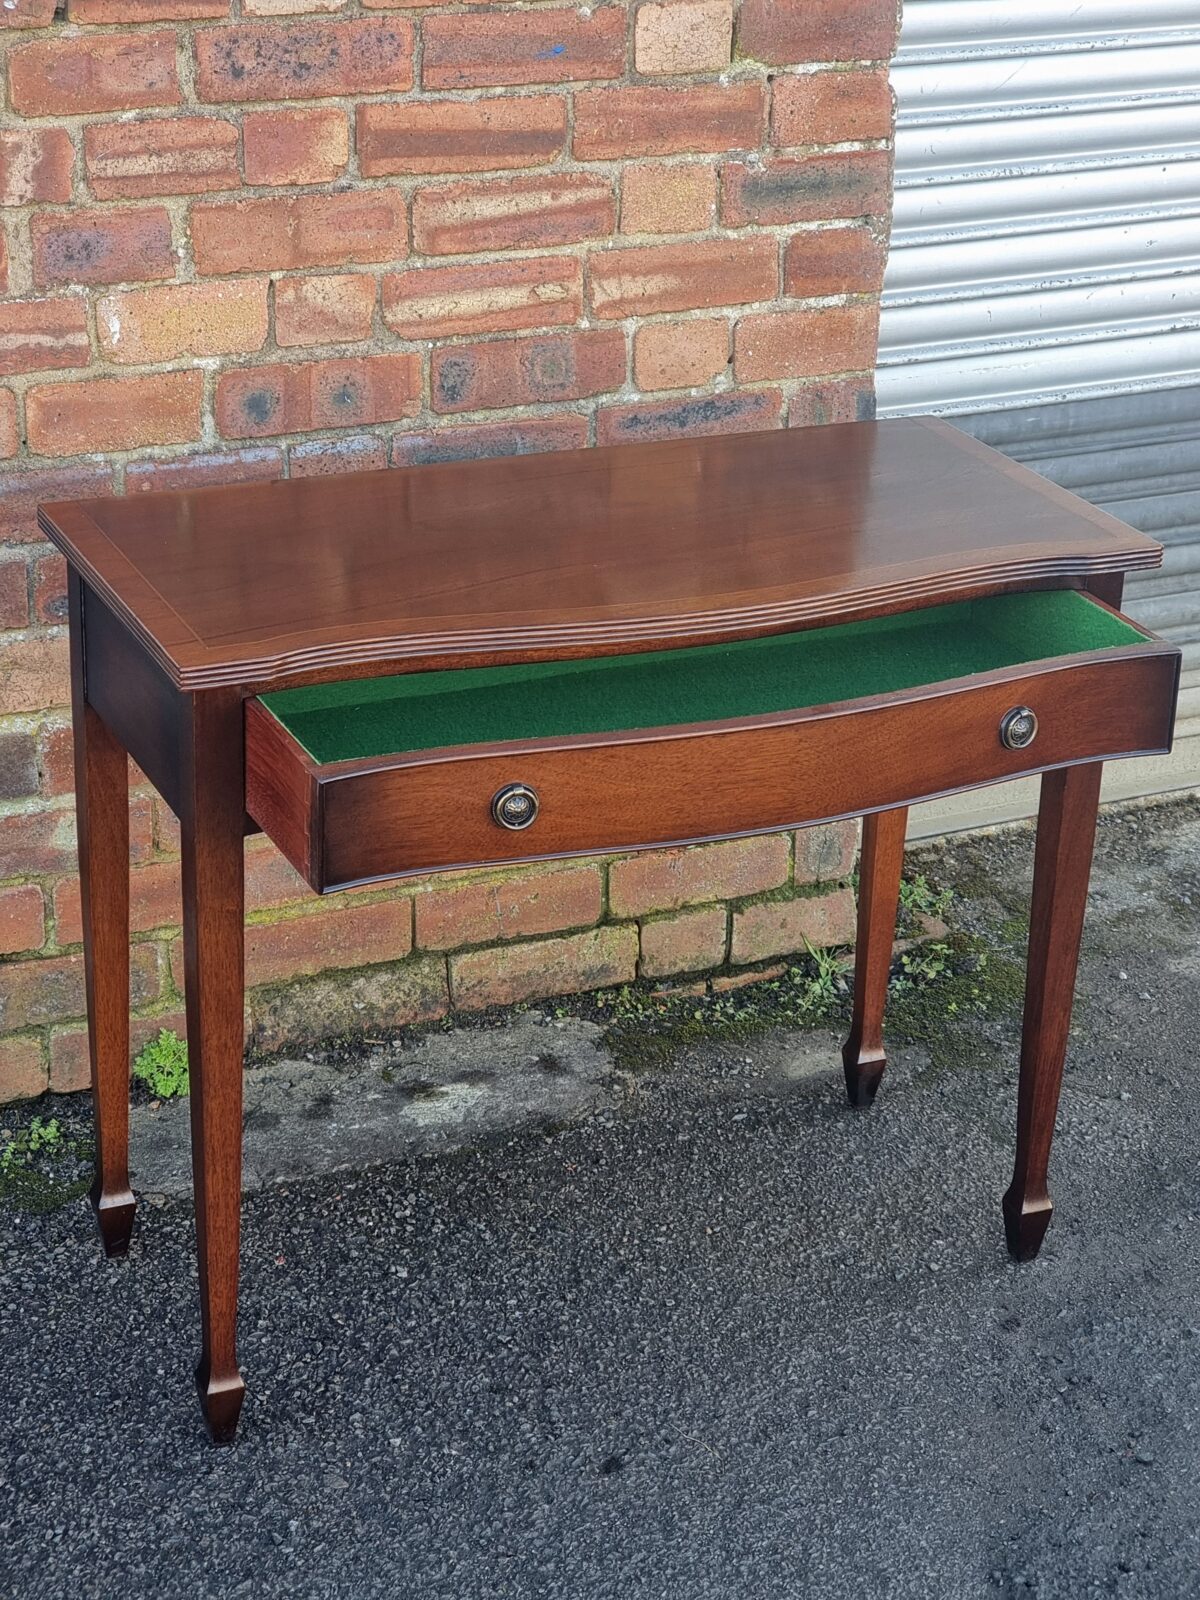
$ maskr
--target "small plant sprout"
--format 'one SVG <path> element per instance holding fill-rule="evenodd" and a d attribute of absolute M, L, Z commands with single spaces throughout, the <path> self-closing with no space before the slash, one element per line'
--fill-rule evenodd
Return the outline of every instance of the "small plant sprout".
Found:
<path fill-rule="evenodd" d="M 8 1176 L 19 1166 L 28 1165 L 33 1157 L 40 1152 L 55 1154 L 64 1141 L 58 1119 L 33 1116 L 27 1128 L 13 1135 L 6 1135 L 6 1141 L 0 1154 L 0 1174 Z"/>
<path fill-rule="evenodd" d="M 900 907 L 912 916 L 943 917 L 953 900 L 953 891 L 948 889 L 935 889 L 924 875 L 919 873 L 901 881 L 900 890 Z"/>
<path fill-rule="evenodd" d="M 155 1099 L 166 1100 L 187 1094 L 189 1090 L 189 1075 L 186 1043 L 173 1031 L 164 1029 L 141 1049 L 133 1064 L 133 1075 L 145 1084 Z"/>

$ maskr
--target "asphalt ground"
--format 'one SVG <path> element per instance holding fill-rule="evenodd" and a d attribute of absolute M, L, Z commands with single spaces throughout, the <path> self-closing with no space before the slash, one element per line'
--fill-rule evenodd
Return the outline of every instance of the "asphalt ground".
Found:
<path fill-rule="evenodd" d="M 349 1171 L 276 1154 L 245 1201 L 241 1354 L 250 1390 L 236 1447 L 208 1446 L 190 1385 L 198 1335 L 191 1209 L 162 1163 L 127 1262 L 103 1261 L 85 1200 L 36 1211 L 10 1200 L 0 1211 L 0 1596 L 117 1600 L 214 1596 L 724 1600 L 1200 1596 L 1200 1234 L 1197 1217 L 1200 1100 L 1195 1089 L 1200 953 L 1200 805 L 1189 802 L 1104 818 L 1053 1175 L 1057 1213 L 1040 1260 L 1018 1268 L 1005 1255 L 999 1203 L 1011 1166 L 1018 1005 L 1010 977 L 1033 845 L 1027 829 L 957 842 L 915 863 L 955 895 L 948 969 L 898 1004 L 900 1042 L 873 1112 L 845 1107 L 833 1027 L 758 1027 L 753 1005 L 736 1028 L 629 1029 L 610 1053 L 601 1025 L 543 1013 L 452 1036 L 451 1055 L 503 1059 L 512 1028 L 542 1031 L 550 1046 L 516 1051 L 552 1077 L 563 1036 L 581 1092 L 480 1125 L 443 1112 L 440 1138 L 413 1129 L 357 1151 Z M 398 1042 L 393 1054 L 325 1062 L 331 1072 L 410 1087 L 401 1105 L 437 1104 L 457 1068 L 409 1070 L 420 1043 Z M 71 1137 L 87 1122 L 85 1101 L 63 1117 Z M 15 1129 L 47 1105 L 6 1114 Z M 324 1102 L 301 1094 L 311 1126 Z"/>

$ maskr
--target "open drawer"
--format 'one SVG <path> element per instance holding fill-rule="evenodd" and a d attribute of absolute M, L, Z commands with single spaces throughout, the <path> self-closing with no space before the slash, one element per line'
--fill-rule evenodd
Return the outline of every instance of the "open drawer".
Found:
<path fill-rule="evenodd" d="M 246 705 L 247 810 L 316 890 L 325 892 L 367 882 L 452 867 L 641 848 L 766 831 L 864 813 L 1069 764 L 1169 749 L 1180 653 L 1086 594 L 1061 590 L 1001 595 L 802 632 L 671 651 L 331 682 L 264 695 Z"/>

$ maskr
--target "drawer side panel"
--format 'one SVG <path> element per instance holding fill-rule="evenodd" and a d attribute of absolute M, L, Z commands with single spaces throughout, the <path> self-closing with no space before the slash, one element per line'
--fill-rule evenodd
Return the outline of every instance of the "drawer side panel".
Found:
<path fill-rule="evenodd" d="M 246 810 L 314 889 L 321 889 L 317 845 L 319 793 L 312 764 L 279 723 L 255 700 L 246 701 Z"/>

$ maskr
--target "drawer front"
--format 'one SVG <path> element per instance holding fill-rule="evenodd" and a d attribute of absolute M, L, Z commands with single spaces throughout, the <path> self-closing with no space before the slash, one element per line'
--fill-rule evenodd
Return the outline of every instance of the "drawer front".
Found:
<path fill-rule="evenodd" d="M 1170 743 L 1179 653 L 1152 645 L 1033 671 L 1012 669 L 982 681 L 927 689 L 823 712 L 788 714 L 749 723 L 444 751 L 360 764 L 317 767 L 263 709 L 251 701 L 247 719 L 248 808 L 315 888 L 322 891 L 431 870 L 634 849 L 766 831 L 872 811 L 1081 761 L 1165 751 Z M 536 796 L 536 815 L 528 827 L 504 827 L 492 815 L 497 796 L 513 788 Z M 1034 711 L 1038 725 L 1031 744 L 1011 749 L 1001 737 L 1005 717 L 1021 707 Z M 524 823 L 533 805 L 518 792 L 508 819 Z M 1018 747 L 1030 726 L 1017 718 L 1007 735 Z"/>

